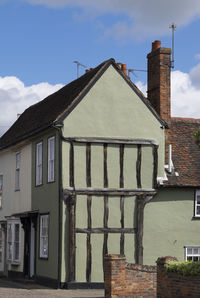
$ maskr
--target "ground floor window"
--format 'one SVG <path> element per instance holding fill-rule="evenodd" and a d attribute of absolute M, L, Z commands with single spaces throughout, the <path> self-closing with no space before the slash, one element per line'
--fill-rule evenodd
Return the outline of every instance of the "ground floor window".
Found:
<path fill-rule="evenodd" d="M 7 259 L 12 263 L 19 263 L 20 261 L 20 248 L 21 230 L 21 224 L 19 220 L 9 220 L 7 223 Z"/>
<path fill-rule="evenodd" d="M 47 214 L 43 215 L 40 215 L 40 258 L 48 258 L 48 239 L 49 221 L 49 215 Z"/>
<path fill-rule="evenodd" d="M 188 261 L 200 261 L 200 246 L 185 246 L 185 260 Z"/>

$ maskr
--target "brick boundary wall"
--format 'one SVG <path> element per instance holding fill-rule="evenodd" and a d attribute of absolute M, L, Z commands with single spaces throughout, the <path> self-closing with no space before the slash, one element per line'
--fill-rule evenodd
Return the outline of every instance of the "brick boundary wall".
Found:
<path fill-rule="evenodd" d="M 105 265 L 104 277 L 105 287 L 105 297 L 115 298 L 120 297 L 120 298 L 127 297 L 157 297 L 156 291 L 157 281 L 157 270 L 156 266 L 152 266 L 133 264 L 127 263 L 124 255 L 115 255 L 111 254 L 104 257 Z"/>
<path fill-rule="evenodd" d="M 166 262 L 173 261 L 177 261 L 177 259 L 172 257 L 162 257 L 157 259 L 157 297 L 160 298 L 170 298 L 168 297 L 178 298 L 182 297 L 183 298 L 192 297 L 196 297 L 194 298 L 200 297 L 200 276 L 183 276 L 174 272 L 167 272 L 164 266 Z"/>

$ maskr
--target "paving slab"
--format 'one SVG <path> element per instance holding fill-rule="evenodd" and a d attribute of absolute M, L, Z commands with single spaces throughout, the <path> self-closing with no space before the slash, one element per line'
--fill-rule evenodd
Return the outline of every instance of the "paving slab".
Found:
<path fill-rule="evenodd" d="M 95 298 L 96 297 L 103 298 L 104 296 L 104 290 L 100 289 L 101 290 L 94 289 L 96 290 L 90 289 L 85 290 L 81 289 L 72 290 L 58 289 L 52 289 L 45 287 L 39 285 L 34 283 L 22 283 L 0 278 L 0 297 L 3 298 L 18 298 L 22 297 L 37 298 L 57 298 L 61 297 L 72 298 L 76 297 L 77 298 L 91 297 Z"/>

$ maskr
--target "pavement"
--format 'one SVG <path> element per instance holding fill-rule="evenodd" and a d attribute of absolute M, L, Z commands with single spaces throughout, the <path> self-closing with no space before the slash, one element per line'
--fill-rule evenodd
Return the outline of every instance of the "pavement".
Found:
<path fill-rule="evenodd" d="M 100 289 L 96 290 L 90 289 L 85 290 L 81 289 L 72 290 L 60 289 L 51 289 L 37 284 L 33 282 L 29 282 L 23 283 L 9 280 L 5 278 L 0 278 L 0 297 L 3 298 L 19 298 L 23 297 L 36 298 L 57 298 L 61 297 L 72 298 L 76 297 L 77 298 L 91 297 L 95 298 L 96 297 L 103 298 L 104 296 L 104 290 Z"/>

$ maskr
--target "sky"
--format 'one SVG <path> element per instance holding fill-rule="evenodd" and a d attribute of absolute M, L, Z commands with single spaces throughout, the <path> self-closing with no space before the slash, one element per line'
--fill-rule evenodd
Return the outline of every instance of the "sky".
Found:
<path fill-rule="evenodd" d="M 175 37 L 175 66 L 171 73 L 171 80 L 172 116 L 200 118 L 200 42 L 199 38 L 200 20 L 200 0 L 194 0 L 114 0 L 0 0 L 0 132 L 0 136 L 17 120 L 17 114 L 21 114 L 28 107 L 49 95 L 76 78 L 76 65 L 73 61 L 78 61 L 88 68 L 93 67 L 110 58 L 114 58 L 116 62 L 126 63 L 129 69 L 147 70 L 147 55 L 151 50 L 151 45 L 154 40 L 161 40 L 163 47 L 172 47 L 172 34 L 169 25 L 175 22 L 176 26 Z M 130 74 L 132 81 L 146 94 L 146 71 L 135 71 L 134 74 Z M 84 74 L 85 68 L 80 66 L 79 75 Z"/>

